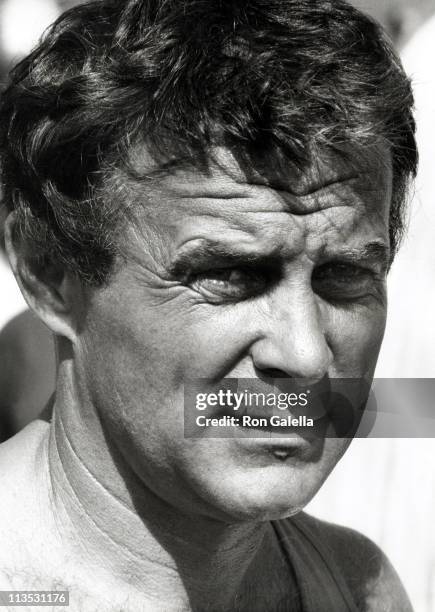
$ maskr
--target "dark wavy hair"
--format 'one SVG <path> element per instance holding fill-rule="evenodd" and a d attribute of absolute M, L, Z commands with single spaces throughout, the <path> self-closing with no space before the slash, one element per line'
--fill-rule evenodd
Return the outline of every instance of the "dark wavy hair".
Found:
<path fill-rule="evenodd" d="M 14 68 L 0 101 L 0 148 L 3 197 L 7 208 L 18 212 L 17 232 L 39 263 L 58 262 L 92 286 L 107 282 L 118 252 L 117 239 L 127 214 L 123 201 L 108 197 L 103 188 L 116 168 L 127 168 L 132 145 L 145 143 L 152 156 L 164 166 L 184 158 L 197 165 L 205 164 L 212 145 L 225 143 L 251 155 L 279 154 L 301 169 L 309 165 L 313 150 L 342 150 L 382 144 L 391 152 L 393 169 L 393 198 L 390 223 L 391 244 L 394 252 L 402 231 L 405 195 L 409 179 L 416 173 L 417 157 L 410 85 L 392 48 L 375 22 L 342 0 L 100 0 L 73 8 L 57 20 L 31 55 Z"/>

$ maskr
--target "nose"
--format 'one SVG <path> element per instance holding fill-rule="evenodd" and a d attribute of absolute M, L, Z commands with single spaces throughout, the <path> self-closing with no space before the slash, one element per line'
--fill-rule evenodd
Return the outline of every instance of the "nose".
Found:
<path fill-rule="evenodd" d="M 325 331 L 321 305 L 319 305 L 314 294 L 308 290 L 298 294 L 293 292 L 278 296 L 270 302 L 259 318 L 260 330 L 256 340 L 251 346 L 251 358 L 256 369 L 269 376 L 286 378 L 291 377 L 308 379 L 314 383 L 326 375 L 333 361 L 333 353 L 328 343 Z"/>

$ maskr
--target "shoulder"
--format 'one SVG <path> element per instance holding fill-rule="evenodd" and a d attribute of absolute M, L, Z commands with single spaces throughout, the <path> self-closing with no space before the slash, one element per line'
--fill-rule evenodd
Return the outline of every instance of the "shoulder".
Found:
<path fill-rule="evenodd" d="M 19 589 L 30 590 L 35 586 L 33 576 L 37 567 L 36 559 L 40 556 L 41 544 L 49 540 L 45 536 L 45 527 L 47 523 L 47 507 L 43 500 L 46 493 L 44 489 L 44 458 L 49 430 L 49 425 L 42 421 L 35 421 L 6 442 L 0 445 L 0 587 L 4 590 Z"/>
<path fill-rule="evenodd" d="M 40 456 L 42 448 L 47 440 L 50 425 L 43 420 L 35 420 L 16 435 L 1 444 L 0 445 L 0 487 L 9 482 L 12 484 L 15 480 L 24 477 L 39 468 Z"/>
<path fill-rule="evenodd" d="M 3 557 L 4 544 L 13 539 L 15 534 L 21 532 L 25 533 L 27 529 L 34 530 L 35 526 L 35 520 L 41 507 L 40 499 L 41 495 L 41 483 L 44 477 L 43 470 L 45 451 L 45 444 L 48 436 L 49 425 L 45 422 L 39 420 L 34 422 L 6 442 L 0 445 L 0 534 L 2 545 L 0 552 L 0 557 Z"/>
<path fill-rule="evenodd" d="M 356 530 L 323 521 L 304 513 L 300 513 L 297 518 L 328 553 L 347 584 L 354 597 L 358 608 L 370 612 L 412 612 L 412 607 L 401 581 L 388 558 L 374 542 Z"/>
<path fill-rule="evenodd" d="M 11 505 L 16 505 L 17 510 L 31 494 L 37 492 L 43 475 L 47 451 L 46 453 L 50 426 L 47 422 L 40 420 L 35 420 L 17 434 L 0 445 L 0 518 L 6 511 L 11 512 Z M 5 525 L 1 522 L 0 528 Z M 10 515 L 11 519 L 16 513 Z"/>

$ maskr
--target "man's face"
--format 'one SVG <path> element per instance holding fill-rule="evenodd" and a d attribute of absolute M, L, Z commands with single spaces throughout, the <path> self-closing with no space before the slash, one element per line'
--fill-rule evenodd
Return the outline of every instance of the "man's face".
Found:
<path fill-rule="evenodd" d="M 388 223 L 392 181 L 390 169 L 362 164 L 358 173 L 335 158 L 300 176 L 293 170 L 279 176 L 251 173 L 249 179 L 228 151 L 219 149 L 207 175 L 188 168 L 140 184 L 126 178 L 118 193 L 137 211 L 135 221 L 128 226 L 123 243 L 126 257 L 107 287 L 93 291 L 85 324 L 75 348 L 79 383 L 96 405 L 111 444 L 115 444 L 148 488 L 176 507 L 226 520 L 261 519 L 290 516 L 310 500 L 346 448 L 347 440 L 331 438 L 309 440 L 296 435 L 279 439 L 279 446 L 289 451 L 285 462 L 275 453 L 276 439 L 235 436 L 229 439 L 186 439 L 183 433 L 183 381 L 204 376 L 209 379 L 297 377 L 313 382 L 326 377 L 372 377 L 384 329 L 386 306 L 384 281 L 389 255 Z"/>

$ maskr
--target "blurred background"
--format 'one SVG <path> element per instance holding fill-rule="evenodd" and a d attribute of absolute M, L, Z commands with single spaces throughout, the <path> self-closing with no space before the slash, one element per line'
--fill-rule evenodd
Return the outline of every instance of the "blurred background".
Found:
<path fill-rule="evenodd" d="M 393 265 L 389 279 L 389 318 L 376 376 L 393 378 L 434 378 L 435 374 L 435 171 L 435 33 L 435 0 L 352 0 L 354 4 L 380 21 L 398 49 L 405 68 L 413 81 L 416 103 L 417 135 L 421 161 L 415 188 L 410 199 L 407 237 Z M 355 439 L 347 453 L 307 510 L 324 519 L 357 529 L 375 541 L 388 555 L 406 587 L 416 612 L 435 612 L 435 440 L 418 438 L 384 439 Z M 0 206 L 0 441 L 5 440 L 39 415 L 53 391 L 55 382 L 55 358 L 53 341 L 49 332 L 28 310 L 11 273 L 3 249 L 3 233 L 4 210 Z M 9 69 L 21 57 L 30 51 L 47 26 L 62 12 L 80 2 L 72 0 L 0 0 L 0 82 L 5 83 Z"/>

